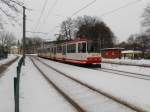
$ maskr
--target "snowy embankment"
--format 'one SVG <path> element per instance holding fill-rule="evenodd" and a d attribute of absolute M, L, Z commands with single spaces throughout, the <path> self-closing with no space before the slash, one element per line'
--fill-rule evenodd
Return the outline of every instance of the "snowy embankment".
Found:
<path fill-rule="evenodd" d="M 14 84 L 13 86 L 14 82 L 14 78 L 16 75 L 16 68 L 18 61 L 17 61 L 14 63 L 9 67 L 8 68 L 6 71 L 1 74 L 0 75 L 1 75 L 0 78 L 0 112 L 14 112 Z M 8 59 L 11 60 L 11 59 L 17 57 L 15 56 L 10 56 L 12 57 Z M 5 61 L 6 62 L 9 60 Z"/>
<path fill-rule="evenodd" d="M 133 66 L 127 65 L 122 65 L 114 64 L 106 63 L 102 63 L 101 66 L 103 68 L 117 70 L 128 72 L 140 74 L 149 75 L 150 77 L 150 68 L 148 67 Z"/>
<path fill-rule="evenodd" d="M 48 64 L 49 64 L 55 68 L 56 68 L 66 73 L 70 76 L 79 80 L 95 88 L 108 94 L 110 94 L 120 99 L 133 105 L 146 111 L 150 111 L 150 100 L 149 96 L 150 92 L 150 82 L 149 80 L 145 80 L 133 78 L 125 76 L 117 75 L 100 71 L 90 69 L 86 68 L 78 67 L 61 63 L 50 61 L 43 59 L 39 58 L 43 61 Z"/>
<path fill-rule="evenodd" d="M 136 112 L 130 108 L 127 107 L 101 94 L 98 94 L 98 92 L 94 91 L 87 87 L 65 76 L 46 66 L 42 63 L 41 62 L 34 59 L 33 60 L 36 66 L 38 66 L 38 69 L 39 67 L 42 72 L 43 70 L 43 72 L 47 78 L 51 80 L 59 89 L 71 99 L 81 107 L 84 112 Z"/>
<path fill-rule="evenodd" d="M 52 86 L 53 85 L 50 85 L 34 66 L 29 58 L 26 58 L 26 66 L 24 66 L 22 67 L 20 85 L 20 111 L 23 112 L 77 112 L 72 105 L 67 102 Z"/>
<path fill-rule="evenodd" d="M 18 55 L 9 54 L 7 59 L 4 59 L 0 60 L 0 66 L 3 64 L 7 63 L 12 60 L 16 58 L 17 56 Z"/>
<path fill-rule="evenodd" d="M 102 61 L 102 63 L 108 63 L 121 64 L 131 65 L 144 66 L 150 67 L 150 60 L 145 60 L 143 59 L 139 60 L 125 59 L 107 59 L 103 58 Z"/>

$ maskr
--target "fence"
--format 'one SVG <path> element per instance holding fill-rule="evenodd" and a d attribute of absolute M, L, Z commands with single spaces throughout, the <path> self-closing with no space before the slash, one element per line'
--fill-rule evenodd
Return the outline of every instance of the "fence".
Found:
<path fill-rule="evenodd" d="M 19 112 L 19 91 L 20 79 L 20 75 L 21 69 L 24 59 L 24 57 L 23 57 L 19 60 L 17 68 L 17 77 L 14 77 L 14 93 L 15 107 L 15 112 Z"/>
<path fill-rule="evenodd" d="M 0 51 L 0 60 L 3 59 L 7 58 L 8 57 L 8 53 L 6 52 L 4 52 Z"/>

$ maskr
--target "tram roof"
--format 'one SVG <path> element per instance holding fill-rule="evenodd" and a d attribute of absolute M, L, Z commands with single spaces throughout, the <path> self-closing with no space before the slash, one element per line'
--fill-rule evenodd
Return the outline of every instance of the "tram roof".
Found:
<path fill-rule="evenodd" d="M 129 50 L 124 50 L 126 51 L 122 51 L 122 54 L 135 54 L 142 53 L 142 51 Z"/>
<path fill-rule="evenodd" d="M 72 44 L 78 42 L 91 41 L 92 41 L 92 40 L 85 38 L 74 38 L 76 39 L 69 40 L 55 41 L 44 42 L 44 47 L 47 48 L 50 46 L 54 46 L 68 44 Z"/>
<path fill-rule="evenodd" d="M 63 43 L 71 43 L 83 41 L 87 41 L 87 39 L 85 38 L 80 39 L 82 38 L 80 38 L 76 38 L 78 39 L 70 40 Z"/>
<path fill-rule="evenodd" d="M 124 50 L 124 48 L 119 48 L 115 47 L 117 48 L 105 48 L 100 50 Z"/>

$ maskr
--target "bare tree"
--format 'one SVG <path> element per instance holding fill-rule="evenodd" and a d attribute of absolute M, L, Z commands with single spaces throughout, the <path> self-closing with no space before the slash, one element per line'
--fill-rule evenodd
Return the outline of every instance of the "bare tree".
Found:
<path fill-rule="evenodd" d="M 78 30 L 76 34 L 76 37 L 82 37 L 97 41 L 99 42 L 99 48 L 113 47 L 115 41 L 115 37 L 113 33 L 109 27 L 100 19 L 96 17 L 86 16 L 82 16 L 84 17 L 78 17 L 76 21 L 76 26 Z"/>
<path fill-rule="evenodd" d="M 23 2 L 21 2 L 18 0 L 0 0 L 0 28 L 2 28 L 3 24 L 3 18 L 1 17 L 5 16 L 8 17 L 9 20 L 12 20 L 16 22 L 17 21 L 15 15 L 15 14 L 20 12 L 20 6 L 23 5 Z"/>
<path fill-rule="evenodd" d="M 128 39 L 127 40 L 128 44 L 133 44 L 135 41 L 135 36 L 134 35 L 130 35 Z"/>
<path fill-rule="evenodd" d="M 135 40 L 136 42 L 137 43 L 138 43 L 142 51 L 145 51 L 146 49 L 150 49 L 150 37 L 146 35 L 142 34 L 143 35 L 138 35 Z"/>
<path fill-rule="evenodd" d="M 15 37 L 12 33 L 8 32 L 3 32 L 1 33 L 0 34 L 0 43 L 2 46 L 6 46 L 9 47 L 16 42 L 16 38 Z"/>
<path fill-rule="evenodd" d="M 149 3 L 145 9 L 144 8 L 144 13 L 142 15 L 143 19 L 142 22 L 142 26 L 143 26 L 147 29 L 146 32 L 146 33 L 150 34 L 150 5 Z"/>
<path fill-rule="evenodd" d="M 10 51 L 11 46 L 15 44 L 16 43 L 16 39 L 14 35 L 12 33 L 8 32 L 1 32 L 0 35 L 0 46 L 3 47 L 7 48 L 8 51 Z"/>
<path fill-rule="evenodd" d="M 150 26 L 150 4 L 148 4 L 144 11 L 143 16 L 142 14 L 143 20 L 142 25 L 145 26 Z"/>
<path fill-rule="evenodd" d="M 77 28 L 81 27 L 83 25 L 94 25 L 98 20 L 99 22 L 99 18 L 95 17 L 90 17 L 92 16 L 83 15 L 85 16 L 81 16 L 77 17 L 76 22 L 75 20 L 76 24 L 75 22 Z"/>
<path fill-rule="evenodd" d="M 40 48 L 42 44 L 42 39 L 39 37 L 35 37 L 33 38 L 26 38 L 26 53 L 37 53 L 38 48 Z"/>
<path fill-rule="evenodd" d="M 123 42 L 119 44 L 119 46 L 129 50 L 140 50 L 144 52 L 149 49 L 150 49 L 150 37 L 148 35 L 144 34 L 135 34 L 133 35 L 134 34 L 130 35 L 128 39 L 127 38 L 126 42 Z"/>
<path fill-rule="evenodd" d="M 59 36 L 62 40 L 67 40 L 65 39 L 69 40 L 73 37 L 74 27 L 74 21 L 70 18 L 68 18 L 68 19 L 62 22 L 60 31 L 61 37 Z"/>
<path fill-rule="evenodd" d="M 87 38 L 92 40 L 97 41 L 99 48 L 110 47 L 112 47 L 114 44 L 116 40 L 116 39 L 113 33 L 109 27 L 100 19 L 96 17 L 86 16 L 87 15 L 78 17 L 77 18 L 72 20 L 73 19 L 69 18 L 66 20 L 62 22 L 61 27 L 60 33 L 57 38 L 57 41 L 69 40 L 73 38 L 74 35 L 74 38 L 79 38 L 77 37 L 83 38 L 81 37 Z"/>

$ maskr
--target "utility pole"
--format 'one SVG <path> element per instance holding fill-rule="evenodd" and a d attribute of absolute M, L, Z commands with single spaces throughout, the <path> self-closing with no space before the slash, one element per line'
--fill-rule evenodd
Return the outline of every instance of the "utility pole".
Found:
<path fill-rule="evenodd" d="M 25 50 L 26 46 L 25 44 L 26 30 L 26 17 L 25 12 L 26 8 L 27 7 L 23 6 L 23 65 L 25 65 Z"/>

